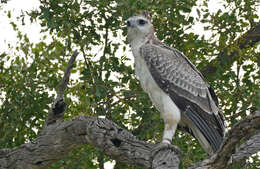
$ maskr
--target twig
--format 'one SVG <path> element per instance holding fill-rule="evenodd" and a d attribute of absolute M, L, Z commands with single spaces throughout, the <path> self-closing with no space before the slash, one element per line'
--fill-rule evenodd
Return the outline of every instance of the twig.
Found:
<path fill-rule="evenodd" d="M 71 57 L 68 63 L 68 66 L 67 67 L 64 75 L 63 78 L 58 87 L 57 98 L 62 97 L 63 97 L 64 93 L 65 90 L 69 81 L 70 77 L 71 70 L 75 61 L 76 58 L 78 54 L 77 50 L 76 52 L 75 50 Z"/>

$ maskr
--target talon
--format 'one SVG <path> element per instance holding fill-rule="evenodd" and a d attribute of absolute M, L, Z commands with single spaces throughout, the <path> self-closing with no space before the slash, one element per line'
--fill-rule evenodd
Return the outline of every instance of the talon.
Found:
<path fill-rule="evenodd" d="M 153 158 L 154 156 L 155 158 L 155 155 L 159 152 L 164 149 L 170 149 L 175 152 L 181 156 L 182 154 L 181 150 L 176 146 L 171 144 L 165 143 L 167 142 L 163 142 L 158 144 L 152 149 L 151 153 Z"/>

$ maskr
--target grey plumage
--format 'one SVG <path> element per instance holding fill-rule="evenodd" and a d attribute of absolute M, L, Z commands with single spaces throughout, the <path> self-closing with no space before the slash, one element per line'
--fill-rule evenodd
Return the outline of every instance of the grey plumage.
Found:
<path fill-rule="evenodd" d="M 206 112 L 211 114 L 212 112 L 217 113 L 218 109 L 215 105 L 211 106 L 210 102 L 214 102 L 209 96 L 210 94 L 208 90 L 209 86 L 203 79 L 196 69 L 191 63 L 187 62 L 187 58 L 180 52 L 173 48 L 166 48 L 162 46 L 152 44 L 148 44 L 141 46 L 140 51 L 141 57 L 142 55 L 154 78 L 155 75 L 159 76 L 160 78 L 157 83 L 158 83 L 162 80 L 166 81 L 168 85 L 161 86 L 164 88 L 166 87 L 171 90 L 178 92 L 180 96 L 181 96 L 197 104 Z M 184 91 L 181 93 L 179 93 L 179 90 L 176 90 L 175 87 Z"/>
<path fill-rule="evenodd" d="M 146 44 L 140 47 L 140 54 L 144 59 L 154 79 L 164 92 L 168 94 L 175 103 L 181 110 L 186 117 L 186 121 L 182 121 L 184 126 L 188 126 L 191 121 L 213 145 L 213 151 L 217 150 L 222 142 L 222 138 L 224 135 L 224 128 L 223 117 L 219 114 L 219 110 L 214 101 L 209 90 L 210 86 L 205 81 L 202 76 L 192 63 L 180 52 L 176 49 L 168 47 L 164 45 L 160 45 L 160 41 L 158 44 Z"/>

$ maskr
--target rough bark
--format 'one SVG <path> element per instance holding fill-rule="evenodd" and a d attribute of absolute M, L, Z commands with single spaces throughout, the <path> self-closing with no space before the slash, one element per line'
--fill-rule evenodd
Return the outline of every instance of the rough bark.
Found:
<path fill-rule="evenodd" d="M 231 160 L 235 162 L 237 162 L 246 158 L 258 152 L 260 152 L 260 131 L 255 135 L 253 136 L 239 147 L 235 154 L 232 155 Z"/>
<path fill-rule="evenodd" d="M 153 160 L 156 165 L 161 166 L 170 163 L 168 168 L 173 165 L 178 166 L 180 161 L 178 155 L 170 149 L 164 149 L 156 154 L 154 161 L 151 156 L 151 151 L 155 144 L 149 143 L 139 140 L 129 132 L 123 129 L 108 119 L 95 118 L 95 117 L 80 116 L 62 123 L 56 123 L 46 126 L 43 133 L 32 142 L 24 144 L 16 148 L 5 150 L 5 152 L 0 153 L 0 169 L 35 169 L 46 168 L 51 164 L 60 159 L 62 159 L 74 148 L 82 144 L 90 144 L 96 147 L 105 154 L 114 159 L 120 160 L 120 161 L 142 166 L 146 168 L 150 168 Z"/>
<path fill-rule="evenodd" d="M 0 169 L 37 169 L 46 168 L 51 164 L 58 160 L 62 159 L 71 151 L 76 147 L 83 144 L 90 144 L 98 148 L 102 152 L 112 158 L 120 161 L 137 165 L 147 168 L 161 169 L 164 168 L 178 168 L 180 161 L 180 157 L 177 152 L 171 151 L 174 149 L 161 149 L 153 158 L 152 154 L 152 150 L 157 145 L 139 140 L 128 131 L 118 126 L 110 120 L 100 118 L 84 116 L 80 116 L 67 121 L 54 123 L 45 127 L 41 135 L 31 142 L 12 149 L 7 149 L 0 151 Z M 229 133 L 225 141 L 222 149 L 216 154 L 192 167 L 193 168 L 223 168 L 229 165 L 229 161 L 232 153 L 242 138 L 255 132 L 260 130 L 260 116 L 256 116 L 254 117 L 248 117 L 237 124 Z M 241 152 L 248 148 L 252 147 L 251 141 L 254 146 L 259 146 L 259 139 L 256 145 L 253 141 L 260 135 L 259 134 L 254 136 L 246 143 L 241 145 L 238 152 L 233 155 L 233 157 L 237 157 Z M 251 155 L 251 153 L 247 154 L 243 153 L 243 158 L 246 156 Z"/>

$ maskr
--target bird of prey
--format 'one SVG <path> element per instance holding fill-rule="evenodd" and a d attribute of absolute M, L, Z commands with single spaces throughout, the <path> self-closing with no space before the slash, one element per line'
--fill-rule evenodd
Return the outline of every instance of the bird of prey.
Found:
<path fill-rule="evenodd" d="M 214 91 L 204 79 L 202 75 L 183 53 L 174 48 L 168 46 L 156 38 L 150 16 L 147 12 L 143 12 L 140 16 L 131 16 L 127 21 L 127 38 L 135 59 L 135 73 L 143 89 L 149 96 L 152 102 L 160 113 L 161 118 L 164 120 L 164 129 L 162 143 L 170 144 L 177 128 L 178 127 L 184 129 L 198 140 L 202 147 L 208 154 L 212 154 L 217 151 L 222 143 L 225 132 L 224 123 L 224 118 L 218 107 L 218 103 L 216 95 Z"/>

